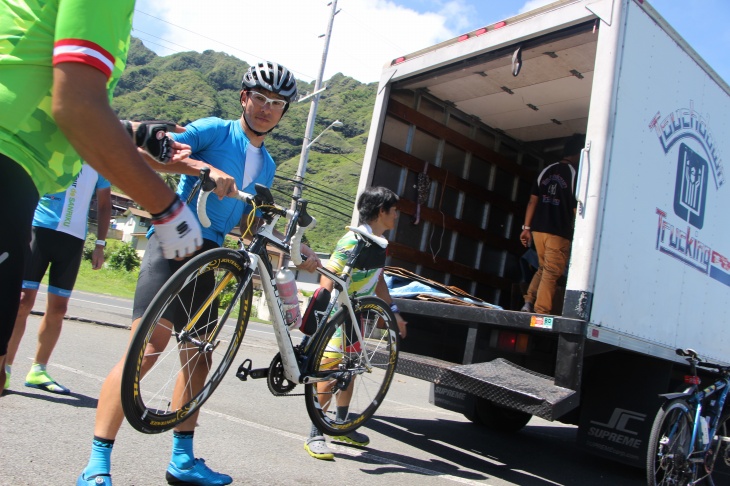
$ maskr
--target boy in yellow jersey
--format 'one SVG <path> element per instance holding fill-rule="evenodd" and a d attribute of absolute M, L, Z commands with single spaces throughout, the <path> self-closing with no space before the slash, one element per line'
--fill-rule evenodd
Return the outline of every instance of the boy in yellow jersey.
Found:
<path fill-rule="evenodd" d="M 397 208 L 398 196 L 386 187 L 372 187 L 365 190 L 358 199 L 357 206 L 361 224 L 360 228 L 376 236 L 382 236 L 385 231 L 394 230 L 398 212 Z M 406 338 L 406 322 L 393 303 L 383 276 L 383 268 L 366 270 L 354 269 L 348 286 L 350 295 L 363 296 L 375 294 L 389 304 L 395 315 L 401 338 Z M 334 273 L 339 274 L 347 263 L 350 253 L 358 243 L 354 233 L 350 231 L 339 240 L 326 267 Z M 309 436 L 304 445 L 305 450 L 314 458 L 332 461 L 334 457 L 332 450 L 328 447 L 323 434 L 313 423 Z M 325 366 L 337 366 L 342 358 L 342 327 L 333 336 L 324 355 L 326 361 Z M 334 437 L 332 439 L 363 447 L 369 444 L 369 438 L 356 430 L 346 435 Z M 346 417 L 348 412 L 348 404 L 337 402 L 337 417 Z M 320 281 L 321 286 L 332 292 L 334 282 L 324 277 Z M 349 401 L 343 397 L 340 402 Z"/>

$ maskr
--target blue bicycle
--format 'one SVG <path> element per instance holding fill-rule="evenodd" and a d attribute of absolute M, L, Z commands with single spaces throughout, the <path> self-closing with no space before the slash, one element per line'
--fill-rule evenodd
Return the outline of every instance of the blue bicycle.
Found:
<path fill-rule="evenodd" d="M 647 480 L 649 486 L 722 485 L 730 485 L 730 423 L 730 410 L 724 408 L 726 398 L 730 389 L 730 367 L 702 361 L 695 351 L 678 349 L 677 354 L 686 358 L 690 365 L 690 374 L 684 377 L 689 388 L 681 392 L 662 395 L 667 401 L 658 412 L 651 431 L 647 459 Z M 705 389 L 700 389 L 701 380 L 698 374 L 698 367 L 715 372 L 719 377 Z"/>

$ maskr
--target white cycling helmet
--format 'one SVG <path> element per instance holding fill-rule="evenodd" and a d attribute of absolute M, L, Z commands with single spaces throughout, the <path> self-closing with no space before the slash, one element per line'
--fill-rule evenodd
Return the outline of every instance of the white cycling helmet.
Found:
<path fill-rule="evenodd" d="M 292 73 L 285 67 L 273 62 L 262 62 L 251 66 L 244 75 L 242 81 L 242 90 L 254 89 L 258 87 L 266 89 L 283 97 L 289 103 L 296 100 L 297 96 L 297 90 L 296 81 Z"/>

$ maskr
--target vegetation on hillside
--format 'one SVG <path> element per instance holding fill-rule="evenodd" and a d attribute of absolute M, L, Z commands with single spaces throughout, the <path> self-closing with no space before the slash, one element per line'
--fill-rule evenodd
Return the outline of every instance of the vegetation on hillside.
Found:
<path fill-rule="evenodd" d="M 234 119 L 240 116 L 239 96 L 241 77 L 249 66 L 246 62 L 224 53 L 209 50 L 202 53 L 186 52 L 165 56 L 158 56 L 133 37 L 127 68 L 116 89 L 113 106 L 120 118 L 137 120 L 154 119 L 172 120 L 182 125 L 207 116 Z M 376 83 L 364 84 L 338 73 L 324 83 L 328 88 L 320 96 L 313 139 L 335 120 L 340 120 L 344 126 L 330 129 L 310 148 L 307 167 L 303 196 L 310 201 L 310 209 L 319 224 L 307 234 L 311 246 L 317 251 L 330 252 L 350 221 L 377 87 Z M 280 204 L 287 206 L 294 187 L 290 181 L 297 173 L 311 99 L 292 105 L 277 128 L 267 137 L 266 146 L 278 165 L 274 194 Z M 314 83 L 297 82 L 301 94 L 313 91 Z"/>

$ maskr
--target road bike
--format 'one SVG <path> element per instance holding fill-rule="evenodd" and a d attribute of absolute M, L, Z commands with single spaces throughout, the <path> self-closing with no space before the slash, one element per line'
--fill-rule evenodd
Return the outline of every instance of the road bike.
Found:
<path fill-rule="evenodd" d="M 649 486 L 680 486 L 701 484 L 714 485 L 730 485 L 730 423 L 730 411 L 724 407 L 726 398 L 730 389 L 730 367 L 702 361 L 695 351 L 678 349 L 677 354 L 686 358 L 690 365 L 690 374 L 684 377 L 689 388 L 681 392 L 661 395 L 667 400 L 656 415 L 651 432 L 647 458 L 647 481 Z M 714 382 L 704 389 L 699 388 L 701 380 L 698 374 L 698 366 L 710 371 L 717 376 Z"/>
<path fill-rule="evenodd" d="M 253 369 L 251 360 L 245 357 L 236 374 L 241 380 L 265 378 L 272 393 L 278 396 L 294 396 L 289 392 L 302 383 L 307 411 L 314 424 L 327 435 L 343 435 L 355 430 L 375 413 L 389 389 L 398 360 L 398 330 L 394 314 L 384 301 L 375 296 L 349 297 L 348 282 L 359 258 L 375 250 L 383 252 L 388 240 L 351 227 L 359 241 L 342 272 L 337 275 L 322 267 L 317 270 L 333 282 L 333 290 L 324 311 L 318 313 L 316 330 L 295 346 L 290 333 L 295 325 L 286 325 L 284 304 L 280 298 L 268 247 L 274 247 L 288 255 L 295 264 L 301 263 L 300 244 L 303 233 L 315 223 L 307 211 L 307 200 L 296 200 L 292 210 L 277 206 L 268 188 L 256 184 L 256 195 L 239 192 L 235 197 L 259 211 L 263 222 L 246 248 L 240 239 L 238 249 L 216 248 L 197 255 L 180 268 L 158 292 L 141 319 L 133 335 L 124 364 L 121 393 L 124 414 L 133 428 L 145 433 L 161 433 L 190 418 L 214 392 L 236 357 L 251 315 L 254 274 L 258 276 L 272 316 L 272 324 L 279 351 L 266 368 Z M 206 198 L 213 186 L 204 171 L 197 212 L 203 225 L 210 224 L 206 212 Z M 275 237 L 274 228 L 282 216 L 289 222 L 284 238 Z M 337 409 L 348 409 L 346 416 L 338 416 Z"/>

